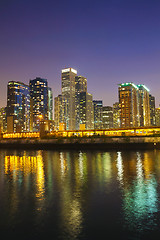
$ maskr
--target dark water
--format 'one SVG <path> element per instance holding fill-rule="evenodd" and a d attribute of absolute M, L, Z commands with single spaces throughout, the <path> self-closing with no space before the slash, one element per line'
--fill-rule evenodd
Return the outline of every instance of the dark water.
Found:
<path fill-rule="evenodd" d="M 0 232 L 8 239 L 15 237 L 19 239 L 92 239 L 159 239 L 160 231 L 160 151 L 126 152 L 76 152 L 28 151 L 0 151 Z"/>

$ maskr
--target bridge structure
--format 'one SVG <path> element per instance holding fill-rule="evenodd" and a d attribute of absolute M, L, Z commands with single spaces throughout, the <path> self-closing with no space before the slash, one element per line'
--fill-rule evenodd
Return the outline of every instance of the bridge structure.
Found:
<path fill-rule="evenodd" d="M 126 136 L 149 136 L 154 134 L 156 135 L 160 134 L 160 127 L 138 127 L 136 128 L 123 128 L 113 129 L 115 128 L 107 129 L 102 129 L 84 130 L 80 130 L 56 131 L 49 133 L 49 135 L 53 135 L 58 136 L 67 137 L 80 136 L 78 137 L 91 136 L 108 136 L 112 137 L 117 136 L 121 137 Z"/>
<path fill-rule="evenodd" d="M 130 136 L 128 137 L 135 136 L 156 136 L 160 135 L 160 127 L 139 127 L 135 128 L 131 128 L 105 129 L 82 130 L 71 130 L 57 131 L 47 132 L 42 136 L 51 137 L 91 137 L 98 136 L 119 137 Z M 2 134 L 2 139 L 13 139 L 40 138 L 42 137 L 41 132 L 23 132 L 19 133 L 6 133 Z"/>

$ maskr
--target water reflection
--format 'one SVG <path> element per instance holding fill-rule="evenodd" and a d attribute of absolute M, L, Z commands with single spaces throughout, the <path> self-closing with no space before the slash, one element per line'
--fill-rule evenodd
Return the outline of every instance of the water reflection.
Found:
<path fill-rule="evenodd" d="M 154 174 L 152 169 L 153 163 L 152 164 L 153 159 L 151 159 L 147 153 L 141 153 L 137 152 L 137 153 L 133 155 L 135 159 L 133 163 L 133 159 L 130 159 L 130 161 L 125 161 L 123 166 L 118 164 L 120 156 L 118 154 L 117 161 L 117 165 L 118 171 L 117 175 L 121 185 L 124 184 L 122 189 L 123 193 L 123 200 L 124 220 L 125 222 L 124 227 L 128 227 L 132 231 L 136 230 L 140 232 L 143 231 L 149 227 L 153 230 L 156 226 L 156 219 L 154 219 L 154 215 L 158 210 L 158 203 L 157 182 Z M 126 170 L 126 168 L 132 169 L 134 176 L 130 182 L 130 175 L 124 179 L 123 175 L 120 173 L 123 168 Z M 136 168 L 133 166 L 136 165 Z"/>
<path fill-rule="evenodd" d="M 123 160 L 121 154 L 121 152 L 118 152 L 117 155 L 117 168 L 118 172 L 117 173 L 117 177 L 121 185 L 123 185 Z"/>
<path fill-rule="evenodd" d="M 11 155 L 6 155 L 5 157 L 4 170 L 5 174 L 9 175 L 10 176 L 10 180 L 12 180 L 12 192 L 16 194 L 20 185 L 23 183 L 23 186 L 24 190 L 28 192 L 30 184 L 31 177 L 34 173 L 34 179 L 35 191 L 34 189 L 35 196 L 37 200 L 37 210 L 41 210 L 43 206 L 44 196 L 45 192 L 44 183 L 44 165 L 41 151 L 39 151 L 36 156 L 27 156 L 25 151 L 23 156 Z"/>
<path fill-rule="evenodd" d="M 104 223 L 103 214 L 109 227 L 113 219 L 113 223 L 121 221 L 123 232 L 127 229 L 132 232 L 136 231 L 142 232 L 146 229 L 153 229 L 158 227 L 155 214 L 159 212 L 158 200 L 159 196 L 158 189 L 159 185 L 160 163 L 160 152 L 82 152 L 62 152 L 42 151 L 32 152 L 28 151 L 14 152 L 7 152 L 1 151 L 0 167 L 0 194 L 1 192 L 0 204 L 3 210 L 2 215 L 4 214 L 4 222 L 17 225 L 16 220 L 22 217 L 22 222 L 26 221 L 25 216 L 32 220 L 33 225 L 39 226 L 40 231 L 53 231 L 62 239 L 70 239 L 85 238 L 85 229 L 90 226 L 92 235 L 94 227 L 103 226 Z M 110 209 L 118 209 L 116 217 L 112 212 L 110 213 Z M 92 225 L 87 225 L 87 219 L 91 219 Z M 0 219 L 0 226 L 3 225 Z"/>

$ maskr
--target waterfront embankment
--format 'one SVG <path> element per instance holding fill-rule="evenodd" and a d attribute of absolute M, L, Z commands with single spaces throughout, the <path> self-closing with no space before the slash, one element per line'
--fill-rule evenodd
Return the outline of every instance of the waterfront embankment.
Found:
<path fill-rule="evenodd" d="M 160 137 L 94 137 L 96 138 L 90 137 L 86 137 L 82 138 L 78 137 L 69 138 L 65 138 L 61 137 L 63 138 L 43 139 L 4 139 L 0 141 L 0 148 L 3 149 L 29 149 L 56 150 L 68 150 L 66 149 L 72 150 L 70 149 L 77 150 L 131 150 L 135 150 L 156 149 L 160 149 Z"/>

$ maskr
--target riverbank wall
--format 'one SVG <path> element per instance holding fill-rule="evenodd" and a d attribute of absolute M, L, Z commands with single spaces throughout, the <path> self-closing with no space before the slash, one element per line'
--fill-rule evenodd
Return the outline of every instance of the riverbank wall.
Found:
<path fill-rule="evenodd" d="M 160 137 L 109 137 L 98 137 L 94 138 L 86 137 L 84 138 L 65 138 L 43 139 L 8 139 L 4 140 L 4 139 L 0 141 L 0 148 L 3 149 L 17 149 L 46 150 L 110 150 L 108 151 L 115 150 L 143 150 L 156 149 L 160 149 Z"/>

